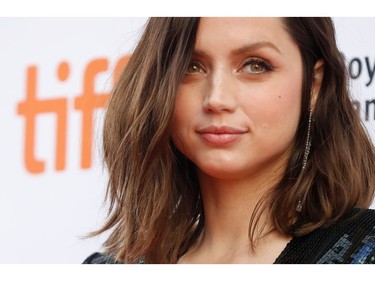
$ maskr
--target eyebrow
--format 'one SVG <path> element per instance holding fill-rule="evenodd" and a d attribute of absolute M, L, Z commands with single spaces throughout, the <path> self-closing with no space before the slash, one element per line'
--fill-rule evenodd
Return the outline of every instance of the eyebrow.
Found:
<path fill-rule="evenodd" d="M 231 52 L 232 55 L 238 55 L 244 53 L 254 51 L 263 48 L 269 48 L 273 49 L 280 54 L 282 54 L 279 48 L 277 48 L 277 46 L 270 42 L 266 41 L 258 41 L 260 42 L 256 42 L 244 45 L 244 46 L 239 48 L 232 51 Z"/>
<path fill-rule="evenodd" d="M 269 48 L 273 49 L 280 54 L 282 54 L 282 53 L 278 47 L 272 43 L 268 41 L 259 41 L 257 42 L 246 44 L 243 46 L 239 48 L 235 49 L 231 51 L 231 55 L 239 55 L 245 53 L 251 52 L 264 48 Z M 206 56 L 206 52 L 199 50 L 195 50 L 192 52 L 196 55 Z"/>

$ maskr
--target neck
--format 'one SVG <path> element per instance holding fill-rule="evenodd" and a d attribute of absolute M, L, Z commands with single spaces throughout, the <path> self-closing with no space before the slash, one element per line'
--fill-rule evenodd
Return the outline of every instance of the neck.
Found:
<path fill-rule="evenodd" d="M 218 263 L 255 263 L 259 262 L 264 263 L 271 263 L 275 260 L 291 237 L 284 236 L 276 231 L 272 231 L 273 225 L 270 220 L 267 205 L 264 208 L 261 213 L 257 213 L 256 220 L 251 222 L 257 224 L 253 233 L 253 224 L 251 227 L 252 239 L 255 243 L 255 251 L 250 247 L 249 234 L 249 224 L 253 217 L 253 213 L 263 196 L 275 186 L 284 172 L 283 165 L 274 165 L 268 169 L 264 169 L 247 174 L 237 174 L 237 178 L 222 178 L 210 176 L 198 169 L 198 176 L 204 208 L 205 221 L 203 231 L 197 242 L 189 250 L 179 262 Z"/>
<path fill-rule="evenodd" d="M 212 242 L 216 241 L 222 245 L 231 245 L 235 244 L 248 245 L 249 241 L 248 233 L 250 220 L 256 206 L 261 198 L 267 191 L 270 187 L 270 182 L 262 182 L 255 179 L 249 180 L 221 180 L 208 177 L 204 175 L 200 175 L 200 182 L 202 197 L 204 205 L 205 217 L 205 229 L 204 236 Z M 267 223 L 265 220 L 267 216 L 263 214 L 260 221 Z"/>
<path fill-rule="evenodd" d="M 181 263 L 272 263 L 282 251 L 291 237 L 286 237 L 275 231 L 270 232 L 270 224 L 267 220 L 267 214 L 262 213 L 259 224 L 266 224 L 265 232 L 260 233 L 260 239 L 256 241 L 256 248 L 254 252 L 250 246 L 248 232 L 250 219 L 255 207 L 259 200 L 269 188 L 273 186 L 270 182 L 251 180 L 242 181 L 236 180 L 218 180 L 201 174 L 199 177 L 205 215 L 205 223 L 203 232 L 199 239 L 179 261 Z M 267 232 L 270 233 L 265 236 L 263 235 Z"/>

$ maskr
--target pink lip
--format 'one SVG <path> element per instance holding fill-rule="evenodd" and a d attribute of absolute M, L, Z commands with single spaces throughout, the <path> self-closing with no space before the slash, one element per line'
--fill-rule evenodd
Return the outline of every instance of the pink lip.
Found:
<path fill-rule="evenodd" d="M 220 145 L 224 145 L 232 143 L 240 139 L 242 135 L 248 132 L 247 130 L 241 129 L 225 126 L 218 127 L 214 126 L 210 126 L 208 127 L 203 128 L 197 130 L 197 133 L 201 135 L 204 140 L 210 144 L 218 146 Z"/>

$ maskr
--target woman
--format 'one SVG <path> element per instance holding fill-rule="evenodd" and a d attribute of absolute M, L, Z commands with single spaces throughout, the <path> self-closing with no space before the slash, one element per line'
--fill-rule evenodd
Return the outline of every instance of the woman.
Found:
<path fill-rule="evenodd" d="M 109 172 L 108 197 L 111 203 L 107 223 L 93 236 L 111 229 L 111 234 L 105 244 L 105 254 L 94 253 L 84 263 L 368 263 L 375 262 L 375 212 L 367 209 L 373 200 L 375 183 L 374 164 L 374 149 L 353 107 L 348 93 L 344 61 L 336 45 L 333 23 L 329 18 L 151 18 L 138 45 L 112 94 L 104 125 L 104 158 Z"/>

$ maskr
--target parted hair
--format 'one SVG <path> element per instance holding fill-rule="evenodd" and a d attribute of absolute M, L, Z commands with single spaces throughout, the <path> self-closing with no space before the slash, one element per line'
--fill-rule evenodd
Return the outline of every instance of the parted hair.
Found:
<path fill-rule="evenodd" d="M 171 140 L 171 127 L 176 93 L 189 65 L 194 47 L 199 18 L 180 18 L 150 18 L 139 42 L 112 92 L 106 111 L 103 130 L 103 157 L 109 176 L 106 197 L 109 203 L 108 217 L 103 226 L 90 235 L 97 235 L 107 231 L 111 231 L 104 245 L 106 253 L 115 256 L 116 260 L 128 263 L 135 263 L 142 260 L 147 263 L 176 263 L 196 240 L 204 228 L 204 209 L 194 164 L 177 150 Z M 283 18 L 284 27 L 299 48 L 303 64 L 303 81 L 300 119 L 295 138 L 295 146 L 280 181 L 260 200 L 249 221 L 249 240 L 256 249 L 256 230 L 260 221 L 260 214 L 267 208 L 274 229 L 284 234 L 296 236 L 304 235 L 320 227 L 328 226 L 354 207 L 367 208 L 373 200 L 375 184 L 374 161 L 374 147 L 353 105 L 349 91 L 344 59 L 336 44 L 334 24 L 330 18 L 304 18 Z M 324 75 L 314 108 L 310 108 L 315 63 L 319 60 L 323 61 Z M 305 169 L 301 169 L 305 150 L 310 110 L 314 110 L 311 127 L 311 147 Z M 300 199 L 302 210 L 297 212 L 296 207 Z"/>

